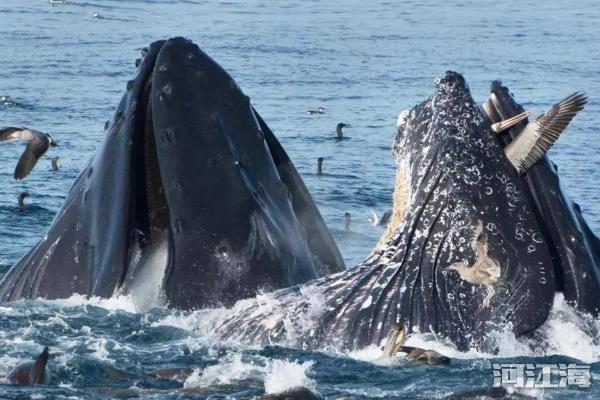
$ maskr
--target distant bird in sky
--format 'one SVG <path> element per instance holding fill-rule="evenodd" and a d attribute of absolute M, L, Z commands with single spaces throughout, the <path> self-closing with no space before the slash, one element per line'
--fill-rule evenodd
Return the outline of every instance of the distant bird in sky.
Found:
<path fill-rule="evenodd" d="M 59 165 L 58 162 L 60 158 L 60 156 L 56 156 L 51 159 L 52 170 L 57 171 L 59 169 Z"/>
<path fill-rule="evenodd" d="M 340 139 L 344 138 L 343 137 L 343 133 L 342 129 L 345 127 L 349 127 L 352 125 L 343 123 L 338 123 L 336 127 L 337 138 Z"/>
<path fill-rule="evenodd" d="M 19 210 L 20 212 L 24 212 L 26 211 L 26 207 L 24 201 L 25 198 L 29 196 L 27 192 L 21 192 L 18 198 L 18 202 Z"/>
<path fill-rule="evenodd" d="M 587 97 L 581 93 L 575 92 L 549 108 L 533 122 L 529 122 L 508 146 L 504 150 L 507 157 L 520 174 L 524 173 L 543 157 L 548 150 L 556 141 L 578 112 L 582 110 L 587 102 Z M 492 128 L 495 132 L 499 132 L 498 128 L 505 129 L 515 125 L 532 113 L 527 111 L 514 117 L 496 124 Z M 508 125 L 505 121 L 511 121 Z"/>
<path fill-rule="evenodd" d="M 14 179 L 20 180 L 26 177 L 32 170 L 39 159 L 43 156 L 50 146 L 58 146 L 51 136 L 42 132 L 36 130 L 23 127 L 19 128 L 15 127 L 8 127 L 0 129 L 0 141 L 23 140 L 29 141 L 14 171 Z"/>
<path fill-rule="evenodd" d="M 316 110 L 308 110 L 307 113 L 313 115 L 320 114 L 324 114 L 325 112 L 325 108 L 323 107 L 318 107 L 318 109 Z"/>
<path fill-rule="evenodd" d="M 380 218 L 374 210 L 371 210 L 371 215 L 369 216 L 369 220 L 372 226 L 383 225 L 387 225 L 390 219 L 392 214 L 392 210 L 386 211 Z"/>

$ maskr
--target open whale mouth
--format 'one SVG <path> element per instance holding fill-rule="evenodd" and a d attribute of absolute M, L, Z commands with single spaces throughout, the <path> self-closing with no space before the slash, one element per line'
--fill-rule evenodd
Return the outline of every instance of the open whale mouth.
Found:
<path fill-rule="evenodd" d="M 148 306 L 160 295 L 167 305 L 184 309 L 229 305 L 239 299 L 253 296 L 260 290 L 266 291 L 301 283 L 344 268 L 340 253 L 302 180 L 280 144 L 234 81 L 217 63 L 187 39 L 176 38 L 153 43 L 138 64 L 138 69 L 107 128 L 105 141 L 88 166 L 77 179 L 64 205 L 44 239 L 8 272 L 0 284 L 0 296 L 7 300 L 23 297 L 61 298 L 76 293 L 106 297 L 119 293 L 132 293 Z"/>
<path fill-rule="evenodd" d="M 329 345 L 342 349 L 356 349 L 381 344 L 394 324 L 400 323 L 410 332 L 432 333 L 455 344 L 461 350 L 476 348 L 492 351 L 496 348 L 492 332 L 511 330 L 517 336 L 532 332 L 547 319 L 556 293 L 560 291 L 580 310 L 596 313 L 600 303 L 597 255 L 599 241 L 590 231 L 578 212 L 559 189 L 557 177 L 544 157 L 522 177 L 505 154 L 503 138 L 492 134 L 491 122 L 472 98 L 464 78 L 454 71 L 436 79 L 433 95 L 400 115 L 393 152 L 398 165 L 392 217 L 386 231 L 373 253 L 357 267 L 313 282 L 308 288 L 279 291 L 273 294 L 268 310 L 277 309 L 277 313 L 261 310 L 262 299 L 243 304 L 224 320 L 215 324 L 214 331 L 220 338 L 235 338 L 263 344 L 282 339 L 301 345 Z M 494 85 L 502 120 L 521 112 L 504 88 Z M 576 231 L 579 241 L 561 240 Z M 315 312 L 312 297 L 317 292 L 319 309 Z M 554 256 L 563 253 L 566 260 Z"/>
<path fill-rule="evenodd" d="M 505 156 L 503 148 L 523 130 L 526 120 L 513 127 L 508 135 L 494 135 L 489 125 L 498 121 L 485 116 L 472 98 L 464 77 L 449 71 L 445 76 L 436 80 L 436 92 L 428 99 L 400 115 L 394 151 L 398 166 L 396 192 L 403 191 L 404 195 L 395 195 L 394 213 L 404 216 L 391 224 L 375 253 L 375 261 L 389 259 L 394 272 L 382 272 L 375 286 L 379 297 L 377 321 L 401 321 L 412 329 L 438 332 L 465 349 L 473 344 L 479 345 L 493 326 L 510 326 L 516 335 L 527 333 L 541 325 L 547 318 L 556 292 L 561 292 L 579 310 L 596 314 L 600 308 L 599 240 L 591 233 L 579 210 L 561 191 L 555 169 L 545 156 L 522 177 Z M 492 88 L 499 118 L 508 119 L 523 111 L 503 87 L 496 82 Z M 372 331 L 369 341 L 382 340 L 386 331 Z"/>

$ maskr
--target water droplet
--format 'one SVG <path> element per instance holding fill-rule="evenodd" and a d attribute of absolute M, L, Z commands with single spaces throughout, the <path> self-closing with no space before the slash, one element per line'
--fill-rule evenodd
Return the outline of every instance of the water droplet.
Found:
<path fill-rule="evenodd" d="M 171 95 L 172 93 L 172 87 L 171 83 L 167 83 L 162 89 L 162 92 L 167 95 Z"/>
<path fill-rule="evenodd" d="M 158 68 L 159 73 L 160 72 L 164 72 L 167 71 L 168 68 L 166 63 L 161 64 Z"/>
<path fill-rule="evenodd" d="M 135 64 L 136 68 L 140 66 L 142 62 L 142 60 L 138 58 L 138 59 L 135 60 Z"/>
<path fill-rule="evenodd" d="M 108 119 L 105 123 L 104 128 L 104 130 L 107 130 L 108 129 L 110 125 L 110 121 Z"/>
<path fill-rule="evenodd" d="M 126 86 L 127 90 L 131 90 L 132 89 L 134 84 L 134 80 L 128 80 Z"/>

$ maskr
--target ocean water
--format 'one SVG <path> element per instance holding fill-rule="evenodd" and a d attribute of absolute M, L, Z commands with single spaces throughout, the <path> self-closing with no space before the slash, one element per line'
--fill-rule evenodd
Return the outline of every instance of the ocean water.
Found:
<path fill-rule="evenodd" d="M 182 35 L 195 41 L 233 76 L 279 138 L 302 175 L 334 235 L 349 266 L 363 261 L 383 231 L 366 220 L 372 208 L 380 214 L 390 208 L 394 170 L 391 150 L 397 113 L 430 95 L 434 77 L 451 68 L 464 74 L 476 99 L 485 100 L 491 79 L 502 79 L 524 106 L 540 111 L 575 90 L 586 91 L 591 100 L 550 153 L 560 169 L 563 187 L 580 205 L 593 230 L 600 234 L 600 187 L 595 183 L 600 169 L 600 99 L 599 4 L 594 0 L 569 4 L 556 0 L 525 0 L 511 4 L 494 1 L 317 1 L 313 0 L 239 1 L 70 0 L 55 6 L 44 0 L 0 0 L 0 95 L 10 95 L 17 105 L 0 105 L 0 126 L 26 125 L 51 133 L 61 146 L 51 149 L 23 183 L 11 179 L 23 143 L 0 143 L 0 275 L 42 237 L 76 177 L 103 138 L 104 121 L 110 118 L 135 68 L 140 49 L 155 40 Z M 592 365 L 592 387 L 536 390 L 530 396 L 551 399 L 600 398 L 600 340 L 600 321 L 577 315 L 558 297 L 548 322 L 539 331 L 548 339 L 542 349 L 505 334 L 498 354 L 460 353 L 425 336 L 411 337 L 413 343 L 434 348 L 455 359 L 450 367 L 414 365 L 401 362 L 389 366 L 376 362 L 381 350 L 372 347 L 346 355 L 332 350 L 309 352 L 282 347 L 256 348 L 208 340 L 202 332 L 207 312 L 183 313 L 161 309 L 142 312 L 127 298 L 104 300 L 75 297 L 62 301 L 27 301 L 0 305 L 0 378 L 14 365 L 39 353 L 44 345 L 51 346 L 52 388 L 23 388 L 0 383 L 1 399 L 208 398 L 246 398 L 296 385 L 309 386 L 327 397 L 429 399 L 493 384 L 493 363 L 586 363 Z M 151 378 L 147 371 L 178 366 L 196 368 L 191 378 L 175 380 Z M 333 141 L 337 122 L 351 123 L 345 142 Z M 28 213 L 17 213 L 17 195 L 27 190 Z M 324 157 L 324 176 L 316 176 L 316 157 Z M 60 171 L 50 171 L 50 157 L 60 155 Z M 352 213 L 351 231 L 344 231 L 344 212 Z M 311 117 L 306 110 L 324 106 L 327 113 Z"/>

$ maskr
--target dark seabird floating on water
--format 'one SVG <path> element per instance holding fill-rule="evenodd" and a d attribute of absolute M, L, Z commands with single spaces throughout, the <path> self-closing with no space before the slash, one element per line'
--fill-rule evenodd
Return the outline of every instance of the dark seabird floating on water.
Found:
<path fill-rule="evenodd" d="M 340 139 L 344 138 L 343 137 L 343 133 L 342 129 L 345 127 L 349 127 L 352 125 L 343 123 L 338 123 L 336 127 L 337 138 Z"/>
<path fill-rule="evenodd" d="M 21 212 L 25 212 L 26 210 L 26 206 L 24 202 L 24 199 L 30 195 L 26 192 L 21 192 L 18 199 L 19 211 Z"/>
<path fill-rule="evenodd" d="M 14 174 L 14 179 L 19 180 L 24 179 L 32 170 L 39 159 L 43 156 L 50 146 L 58 146 L 50 135 L 36 130 L 23 127 L 19 128 L 15 127 L 7 127 L 0 130 L 0 141 L 21 140 L 25 140 L 29 142 L 16 167 Z"/>
<path fill-rule="evenodd" d="M 59 169 L 59 165 L 58 163 L 60 159 L 60 156 L 56 156 L 52 158 L 51 162 L 52 170 L 57 171 Z"/>

